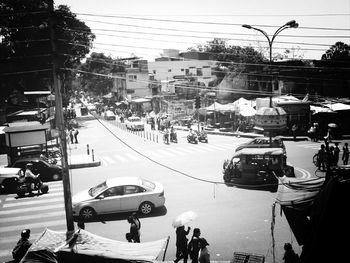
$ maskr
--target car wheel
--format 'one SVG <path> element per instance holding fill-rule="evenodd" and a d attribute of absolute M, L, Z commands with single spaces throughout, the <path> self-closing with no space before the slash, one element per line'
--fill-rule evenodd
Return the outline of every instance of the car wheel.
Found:
<path fill-rule="evenodd" d="M 96 213 L 93 208 L 89 207 L 85 207 L 80 210 L 80 215 L 84 220 L 88 220 L 93 218 L 96 214 Z"/>
<path fill-rule="evenodd" d="M 61 179 L 61 177 L 58 173 L 54 173 L 52 176 L 52 180 L 56 181 Z"/>
<path fill-rule="evenodd" d="M 149 202 L 144 202 L 140 205 L 139 210 L 142 214 L 146 215 L 151 213 L 153 209 L 153 204 Z"/>

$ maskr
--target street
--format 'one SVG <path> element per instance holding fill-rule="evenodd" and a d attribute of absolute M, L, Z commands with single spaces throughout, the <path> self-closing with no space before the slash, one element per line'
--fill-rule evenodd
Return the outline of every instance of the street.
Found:
<path fill-rule="evenodd" d="M 197 220 L 190 223 L 191 228 L 199 227 L 203 236 L 208 240 L 212 261 L 227 261 L 232 259 L 233 252 L 248 252 L 265 255 L 267 262 L 272 262 L 272 243 L 271 230 L 272 206 L 275 201 L 276 194 L 267 191 L 249 190 L 225 186 L 222 177 L 222 162 L 231 156 L 238 145 L 249 140 L 248 138 L 240 138 L 228 136 L 208 135 L 209 143 L 190 144 L 186 142 L 187 131 L 178 131 L 179 143 L 166 145 L 161 140 L 157 143 L 143 138 L 137 135 L 118 128 L 105 122 L 100 123 L 95 120 L 82 122 L 79 137 L 80 144 L 88 144 L 94 151 L 95 156 L 101 160 L 101 166 L 97 167 L 70 170 L 72 194 L 95 185 L 108 178 L 119 176 L 137 176 L 162 183 L 165 189 L 165 207 L 146 217 L 141 217 L 141 241 L 151 241 L 171 236 L 165 260 L 175 260 L 175 230 L 172 226 L 172 220 L 181 213 L 190 210 L 198 214 Z M 14 194 L 0 196 L 1 205 L 0 218 L 0 261 L 11 260 L 10 252 L 19 238 L 22 228 L 30 228 L 32 232 L 31 241 L 47 227 L 53 230 L 65 231 L 65 220 L 62 182 L 51 182 L 48 194 L 30 198 L 16 199 Z M 286 141 L 288 161 L 294 165 L 297 177 L 313 177 L 315 168 L 312 163 L 312 157 L 321 144 L 308 141 L 298 142 Z M 85 223 L 85 229 L 95 234 L 108 238 L 124 241 L 129 228 L 126 218 L 130 214 L 113 214 L 115 215 L 100 216 L 93 222 Z M 280 214 L 280 209 L 277 205 L 275 213 L 276 219 L 274 233 L 275 242 L 276 262 L 282 262 L 284 242 L 292 243 L 296 251 L 300 250 L 284 216 Z"/>

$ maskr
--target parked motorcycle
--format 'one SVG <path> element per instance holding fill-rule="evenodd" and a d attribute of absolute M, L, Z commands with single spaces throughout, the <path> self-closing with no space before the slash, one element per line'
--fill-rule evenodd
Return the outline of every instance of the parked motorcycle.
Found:
<path fill-rule="evenodd" d="M 198 137 L 196 133 L 191 134 L 193 135 L 188 135 L 187 138 L 188 142 L 191 143 L 197 144 L 198 142 Z"/>
<path fill-rule="evenodd" d="M 179 142 L 177 140 L 177 133 L 174 131 L 170 133 L 170 141 L 174 143 L 175 143 Z"/>
<path fill-rule="evenodd" d="M 37 191 L 38 195 L 40 192 L 44 194 L 48 193 L 49 187 L 47 184 L 45 184 L 39 179 L 37 183 L 32 183 L 28 182 L 25 178 L 21 178 L 18 183 L 18 185 L 16 189 L 16 194 L 17 192 L 18 197 L 24 197 L 26 194 L 32 192 L 29 190 L 36 191 Z"/>

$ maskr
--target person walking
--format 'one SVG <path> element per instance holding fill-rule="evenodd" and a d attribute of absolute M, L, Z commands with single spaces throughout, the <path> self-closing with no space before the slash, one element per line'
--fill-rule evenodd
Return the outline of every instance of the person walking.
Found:
<path fill-rule="evenodd" d="M 201 238 L 199 244 L 200 244 L 200 248 L 199 263 L 210 263 L 210 254 L 208 249 L 207 246 L 210 246 L 205 238 Z"/>
<path fill-rule="evenodd" d="M 187 247 L 188 246 L 187 242 L 188 240 L 186 236 L 189 234 L 191 228 L 189 227 L 187 228 L 187 232 L 184 227 L 185 226 L 178 226 L 176 230 L 176 259 L 173 261 L 176 263 L 180 261 L 182 258 L 184 263 L 187 263 L 188 256 L 188 252 Z"/>
<path fill-rule="evenodd" d="M 71 144 L 75 143 L 74 142 L 73 137 L 74 136 L 73 133 L 73 128 L 69 129 L 69 136 Z"/>
<path fill-rule="evenodd" d="M 296 124 L 293 124 L 292 128 L 291 128 L 293 136 L 293 140 L 296 141 L 297 126 Z"/>
<path fill-rule="evenodd" d="M 334 151 L 334 165 L 336 166 L 338 165 L 340 152 L 339 143 L 337 142 L 335 142 Z"/>
<path fill-rule="evenodd" d="M 285 243 L 284 246 L 285 253 L 284 254 L 283 259 L 285 263 L 295 263 L 299 262 L 299 255 L 295 253 L 293 249 L 291 244 L 289 243 Z"/>
<path fill-rule="evenodd" d="M 127 242 L 140 243 L 140 230 L 139 232 L 140 223 L 138 219 L 136 220 L 133 216 L 129 216 L 127 220 L 130 225 L 130 232 L 126 234 L 126 239 L 129 241 Z M 138 220 L 138 225 L 137 223 Z"/>
<path fill-rule="evenodd" d="M 323 144 L 322 143 L 321 147 L 318 152 L 318 169 L 321 170 L 321 166 L 323 171 L 325 170 L 326 154 L 325 145 Z"/>
<path fill-rule="evenodd" d="M 343 154 L 342 156 L 343 164 L 346 165 L 348 164 L 349 156 L 349 150 L 348 143 L 345 143 L 343 147 Z"/>
<path fill-rule="evenodd" d="M 73 136 L 74 134 L 75 143 L 78 144 L 78 140 L 77 137 L 79 133 L 78 129 L 74 129 Z"/>
<path fill-rule="evenodd" d="M 194 228 L 193 233 L 193 235 L 188 245 L 188 253 L 192 262 L 193 263 L 198 263 L 198 260 L 200 248 L 200 243 L 199 245 L 200 239 L 200 235 L 201 233 L 199 228 Z"/>
<path fill-rule="evenodd" d="M 16 263 L 20 262 L 25 255 L 32 244 L 29 240 L 30 236 L 30 230 L 28 229 L 26 229 L 21 232 L 21 237 L 17 243 L 15 247 L 12 251 L 12 255 L 15 263 Z"/>

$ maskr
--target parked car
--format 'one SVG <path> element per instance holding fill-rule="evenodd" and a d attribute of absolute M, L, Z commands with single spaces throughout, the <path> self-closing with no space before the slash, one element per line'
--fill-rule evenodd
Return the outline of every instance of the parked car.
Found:
<path fill-rule="evenodd" d="M 33 169 L 35 174 L 40 173 L 40 179 L 45 182 L 50 181 L 62 180 L 62 167 L 57 165 L 51 164 L 47 162 L 39 157 L 33 157 L 31 158 L 24 158 L 16 160 L 12 167 L 20 168 L 24 170 L 27 163 L 32 163 L 33 165 Z"/>
<path fill-rule="evenodd" d="M 115 115 L 111 110 L 107 110 L 104 114 L 104 119 L 107 120 L 116 120 L 116 116 Z"/>
<path fill-rule="evenodd" d="M 272 140 L 272 145 L 270 145 L 270 138 L 268 137 L 258 137 L 249 141 L 238 146 L 235 151 L 237 152 L 238 151 L 244 148 L 266 148 L 270 147 L 277 148 L 281 148 L 285 151 L 286 149 L 282 139 L 278 137 L 273 137 Z"/>
<path fill-rule="evenodd" d="M 121 212 L 139 211 L 143 214 L 150 214 L 154 208 L 165 206 L 164 187 L 159 182 L 153 182 L 137 177 L 117 177 L 115 178 L 109 179 L 89 189 L 84 190 L 76 194 L 72 197 L 73 209 L 73 216 L 80 216 L 85 220 L 90 219 L 99 214 L 105 214 Z"/>
<path fill-rule="evenodd" d="M 139 117 L 133 116 L 128 118 L 127 117 L 126 125 L 127 129 L 134 130 L 132 131 L 137 130 L 144 130 L 144 124 Z"/>
<path fill-rule="evenodd" d="M 7 167 L 3 168 L 0 168 L 0 193 L 14 193 L 18 184 L 18 181 L 21 175 L 21 170 L 20 168 L 16 168 Z"/>

